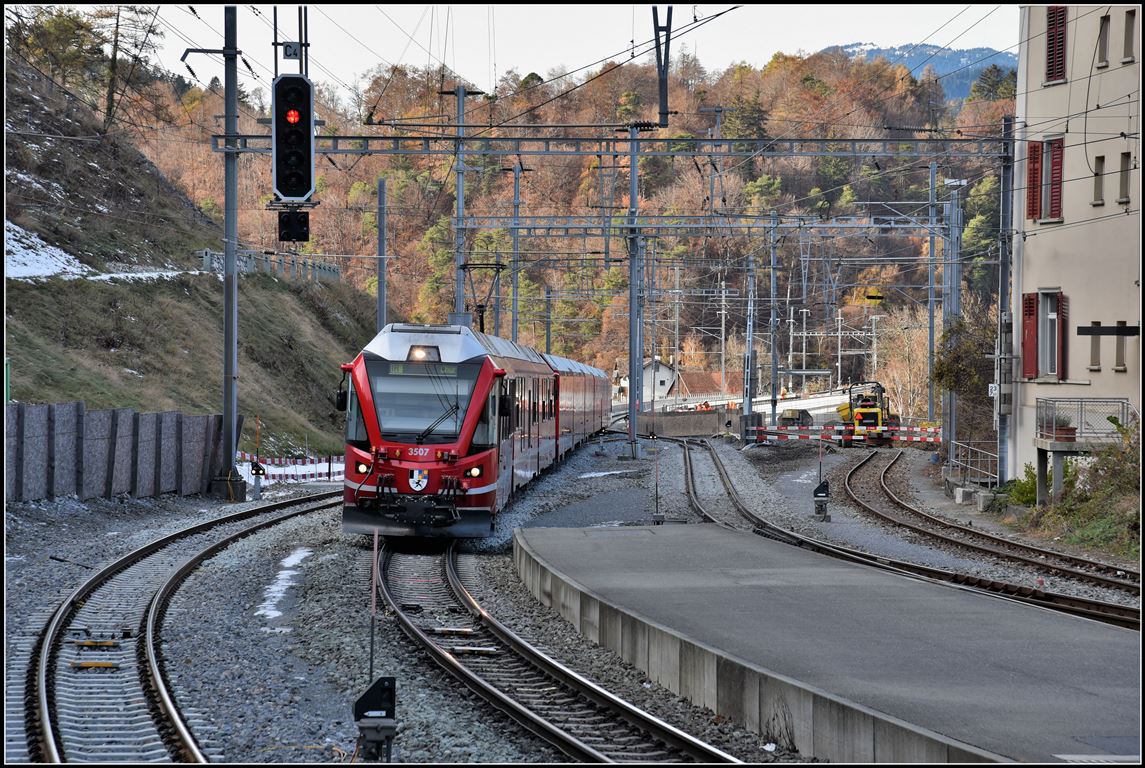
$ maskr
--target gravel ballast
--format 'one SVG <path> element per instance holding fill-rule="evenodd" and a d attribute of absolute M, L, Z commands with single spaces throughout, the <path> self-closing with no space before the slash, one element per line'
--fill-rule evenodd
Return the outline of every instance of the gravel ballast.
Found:
<path fill-rule="evenodd" d="M 371 652 L 370 539 L 342 534 L 338 510 L 312 514 L 247 538 L 215 557 L 190 576 L 169 607 L 163 651 L 170 681 L 211 758 L 223 762 L 345 762 L 353 754 L 358 732 L 351 715 L 353 702 L 369 685 Z M 462 549 L 483 581 L 471 585 L 474 595 L 493 615 L 575 671 L 660 718 L 748 762 L 804 760 L 674 695 L 611 652 L 585 641 L 569 623 L 535 601 L 520 584 L 511 561 L 511 531 L 520 526 L 645 526 L 659 514 L 669 521 L 697 523 L 684 494 L 681 447 L 673 442 L 643 440 L 634 460 L 628 440 L 612 435 L 595 440 L 534 481 L 502 515 L 493 538 L 466 542 Z M 166 533 L 252 505 L 226 505 L 198 498 L 80 501 L 73 499 L 6 505 L 6 660 L 8 708 L 21 697 L 29 641 L 40 630 L 50 611 L 95 569 Z M 424 657 L 378 604 L 373 624 L 373 675 L 396 677 L 399 730 L 393 757 L 395 762 L 563 762 L 566 758 L 484 704 Z M 811 514 L 810 491 L 819 476 L 816 450 L 742 449 L 734 440 L 713 440 L 741 496 L 757 513 L 791 529 L 888 555 L 1005 579 L 1013 569 L 912 542 L 854 512 L 842 503 L 842 472 L 862 455 L 857 452 L 825 456 L 824 473 L 832 480 L 832 523 L 818 523 Z M 925 452 L 907 460 L 917 497 L 935 503 L 934 483 L 925 473 Z M 6 724 L 6 757 L 19 761 L 25 736 L 16 717 Z M 720 508 L 718 479 L 697 478 L 697 489 L 705 503 Z M 315 492 L 314 488 L 271 489 L 264 496 L 276 499 Z M 1066 591 L 1056 580 L 1045 588 Z"/>

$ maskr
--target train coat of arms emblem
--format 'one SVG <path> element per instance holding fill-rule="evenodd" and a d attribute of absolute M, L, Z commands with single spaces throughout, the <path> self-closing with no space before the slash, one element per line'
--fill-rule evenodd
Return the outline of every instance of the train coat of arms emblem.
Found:
<path fill-rule="evenodd" d="M 412 491 L 419 492 L 423 490 L 428 485 L 428 470 L 422 469 L 410 469 L 409 484 Z"/>

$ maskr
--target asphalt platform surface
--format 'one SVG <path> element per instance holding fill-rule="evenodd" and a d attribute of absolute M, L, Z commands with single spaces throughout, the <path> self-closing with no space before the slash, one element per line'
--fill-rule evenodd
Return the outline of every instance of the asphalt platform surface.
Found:
<path fill-rule="evenodd" d="M 1140 754 L 1140 633 L 997 598 L 845 563 L 757 536 L 712 525 L 690 525 L 524 528 L 517 533 L 546 566 L 604 601 L 748 663 L 957 740 L 1020 761 L 1043 762 Z"/>

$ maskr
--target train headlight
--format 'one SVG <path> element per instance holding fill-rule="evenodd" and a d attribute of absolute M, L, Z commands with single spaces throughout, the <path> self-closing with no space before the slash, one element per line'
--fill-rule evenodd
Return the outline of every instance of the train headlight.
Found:
<path fill-rule="evenodd" d="M 369 469 L 368 465 L 363 462 L 358 462 L 355 467 L 357 472 L 360 474 L 365 474 Z"/>
<path fill-rule="evenodd" d="M 481 476 L 482 471 L 480 466 L 475 466 L 467 470 L 466 474 L 470 477 L 476 478 Z"/>

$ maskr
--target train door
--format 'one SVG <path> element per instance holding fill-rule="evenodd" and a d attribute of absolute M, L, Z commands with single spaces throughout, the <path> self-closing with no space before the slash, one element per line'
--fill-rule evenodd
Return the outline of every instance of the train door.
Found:
<path fill-rule="evenodd" d="M 504 507 L 511 494 L 513 487 L 513 459 L 515 446 L 513 421 L 515 382 L 499 379 L 497 385 L 497 437 L 498 455 L 497 500 L 498 508 Z"/>
<path fill-rule="evenodd" d="M 539 470 L 539 463 L 541 436 L 539 417 L 539 381 L 534 377 L 529 379 L 529 395 L 530 443 L 530 464 L 529 469 L 531 477 L 535 477 Z"/>
<path fill-rule="evenodd" d="M 527 435 L 528 423 L 526 406 L 527 402 L 527 395 L 524 378 L 517 378 L 514 382 L 513 400 L 514 406 L 514 428 L 513 432 L 515 447 L 513 459 L 513 487 L 516 488 L 524 485 L 524 467 L 527 463 L 528 439 Z"/>

